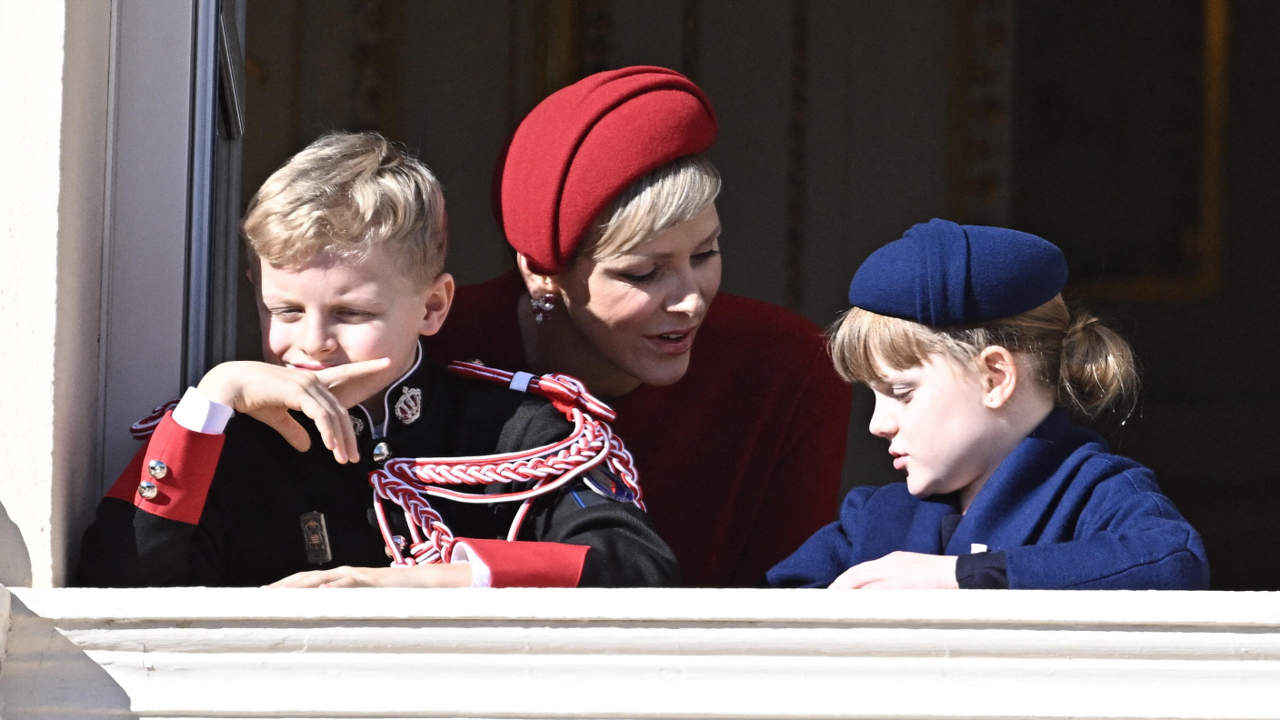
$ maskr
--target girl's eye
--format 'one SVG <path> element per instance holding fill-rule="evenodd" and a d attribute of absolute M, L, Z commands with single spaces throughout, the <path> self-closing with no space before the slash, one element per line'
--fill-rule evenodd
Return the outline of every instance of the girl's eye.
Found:
<path fill-rule="evenodd" d="M 890 396 L 894 399 L 905 404 L 910 401 L 913 391 L 911 388 L 893 388 L 891 391 Z"/>
<path fill-rule="evenodd" d="M 337 312 L 338 317 L 347 321 L 362 321 L 373 317 L 373 313 L 368 311 L 353 309 L 342 309 Z"/>
<path fill-rule="evenodd" d="M 286 322 L 298 319 L 302 316 L 302 312 L 300 308 L 292 307 L 279 307 L 275 308 L 269 308 L 269 311 L 272 316 Z"/>
<path fill-rule="evenodd" d="M 719 247 L 695 254 L 693 257 L 696 262 L 704 262 L 720 255 Z"/>

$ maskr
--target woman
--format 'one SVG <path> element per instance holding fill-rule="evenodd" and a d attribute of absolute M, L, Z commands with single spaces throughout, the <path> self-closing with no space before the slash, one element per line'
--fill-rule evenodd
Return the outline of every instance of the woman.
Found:
<path fill-rule="evenodd" d="M 715 205 L 721 177 L 702 155 L 714 141 L 718 125 L 706 95 L 683 75 L 664 68 L 638 66 L 594 74 L 549 96 L 528 115 L 514 134 L 501 167 L 499 221 L 517 257 L 517 271 L 458 292 L 454 310 L 433 348 L 439 359 L 475 358 L 499 367 L 574 374 L 619 412 L 614 427 L 634 454 L 652 521 L 677 554 L 686 584 L 714 586 L 759 584 L 766 569 L 834 515 L 850 405 L 850 391 L 835 375 L 816 326 L 786 310 L 759 301 L 719 294 L 721 228 Z"/>

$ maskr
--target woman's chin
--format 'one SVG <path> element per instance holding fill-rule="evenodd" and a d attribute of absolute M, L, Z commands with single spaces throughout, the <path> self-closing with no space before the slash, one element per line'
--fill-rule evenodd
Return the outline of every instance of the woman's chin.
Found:
<path fill-rule="evenodd" d="M 664 387 L 672 385 L 681 380 L 687 373 L 689 366 L 687 353 L 684 357 L 676 359 L 670 359 L 653 366 L 645 368 L 636 375 L 641 384 L 657 387 Z"/>

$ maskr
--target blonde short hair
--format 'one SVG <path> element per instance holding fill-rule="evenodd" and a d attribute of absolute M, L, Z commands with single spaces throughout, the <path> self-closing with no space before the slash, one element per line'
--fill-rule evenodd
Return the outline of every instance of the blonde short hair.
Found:
<path fill-rule="evenodd" d="M 1078 312 L 1073 316 L 1060 294 L 1045 303 L 1018 315 L 973 326 L 934 328 L 912 321 L 878 314 L 858 307 L 851 308 L 828 330 L 829 346 L 836 370 L 846 381 L 868 383 L 882 379 L 881 368 L 902 370 L 922 364 L 930 355 L 941 354 L 963 363 L 972 362 L 987 347 L 998 345 L 1029 359 L 1038 381 L 1055 390 L 1057 403 L 1067 407 L 1085 420 L 1097 420 L 1107 411 L 1117 414 L 1122 425 L 1136 404 L 1139 382 L 1136 361 L 1129 344 L 1090 313 Z"/>
<path fill-rule="evenodd" d="M 295 155 L 266 180 L 251 201 L 241 227 L 250 253 L 276 267 L 297 268 L 324 257 L 359 263 L 376 245 L 389 249 L 409 277 L 424 285 L 432 281 L 443 269 L 447 245 L 446 217 L 442 188 L 430 169 L 396 144 L 376 133 L 338 133 L 324 135 Z"/>
<path fill-rule="evenodd" d="M 700 154 L 677 159 L 639 178 L 615 197 L 593 223 L 592 235 L 583 244 L 583 252 L 598 260 L 626 252 L 653 235 L 694 218 L 716 200 L 721 188 L 721 179 L 718 171 L 712 163 Z"/>

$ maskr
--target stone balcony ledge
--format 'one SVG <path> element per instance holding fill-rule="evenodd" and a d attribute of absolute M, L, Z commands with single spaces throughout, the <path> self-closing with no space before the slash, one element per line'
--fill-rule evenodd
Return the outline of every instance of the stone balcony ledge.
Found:
<path fill-rule="evenodd" d="M 0 588 L 0 716 L 6 719 L 128 717 L 238 718 L 495 717 L 1201 718 L 1280 718 L 1280 593 L 971 591 L 843 592 L 759 590 L 484 590 L 318 590 L 187 588 L 131 590 Z"/>

